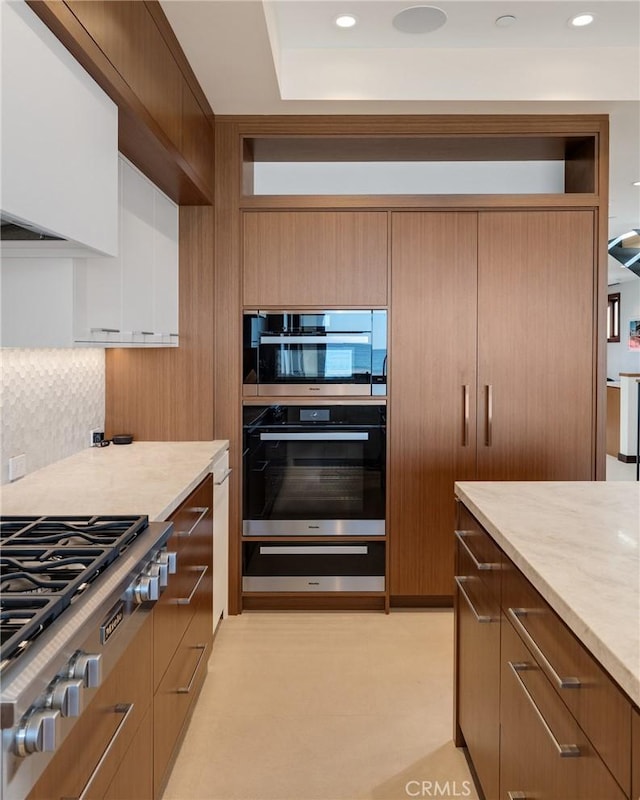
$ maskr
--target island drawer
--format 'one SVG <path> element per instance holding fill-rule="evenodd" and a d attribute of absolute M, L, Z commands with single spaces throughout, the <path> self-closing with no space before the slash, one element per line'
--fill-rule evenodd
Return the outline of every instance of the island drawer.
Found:
<path fill-rule="evenodd" d="M 587 735 L 598 753 L 627 795 L 631 794 L 631 703 L 602 667 L 577 639 L 549 605 L 512 563 L 506 558 L 502 575 L 502 607 L 505 615 L 582 729 Z"/>
<path fill-rule="evenodd" d="M 457 502 L 457 526 L 455 531 L 456 543 L 456 575 L 468 583 L 474 594 L 479 596 L 484 603 L 492 601 L 500 605 L 501 583 L 502 553 L 490 537 L 462 504 Z"/>

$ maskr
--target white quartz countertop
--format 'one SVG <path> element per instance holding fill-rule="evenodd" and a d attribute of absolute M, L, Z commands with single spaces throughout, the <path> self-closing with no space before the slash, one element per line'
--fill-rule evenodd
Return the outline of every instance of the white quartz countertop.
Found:
<path fill-rule="evenodd" d="M 574 633 L 636 704 L 640 703 L 640 483 L 629 482 L 458 482 L 456 486 L 456 494 Z"/>
<path fill-rule="evenodd" d="M 3 515 L 82 515 L 89 514 L 148 515 L 150 520 L 165 520 L 211 470 L 212 464 L 229 446 L 226 440 L 187 442 L 134 442 L 129 445 L 112 445 L 101 448 L 90 448 L 29 474 L 14 482 L 0 487 L 0 510 Z"/>

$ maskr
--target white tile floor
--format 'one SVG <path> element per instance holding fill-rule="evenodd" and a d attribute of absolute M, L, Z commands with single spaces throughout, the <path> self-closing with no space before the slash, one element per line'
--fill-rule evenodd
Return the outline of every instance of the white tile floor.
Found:
<path fill-rule="evenodd" d="M 477 799 L 464 756 L 452 743 L 453 641 L 453 615 L 451 611 L 395 612 L 391 614 L 335 612 L 251 612 L 224 620 L 216 640 L 205 683 L 163 800 L 407 800 L 418 785 L 410 781 L 449 782 L 448 795 Z"/>

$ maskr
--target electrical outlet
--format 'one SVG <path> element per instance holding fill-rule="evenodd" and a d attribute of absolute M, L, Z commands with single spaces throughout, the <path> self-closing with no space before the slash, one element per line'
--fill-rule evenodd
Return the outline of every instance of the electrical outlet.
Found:
<path fill-rule="evenodd" d="M 99 445 L 102 440 L 103 442 L 104 436 L 104 432 L 99 428 L 95 428 L 90 431 L 90 446 L 94 446 Z"/>
<path fill-rule="evenodd" d="M 9 459 L 9 480 L 12 481 L 22 477 L 26 474 L 26 454 L 20 454 Z"/>

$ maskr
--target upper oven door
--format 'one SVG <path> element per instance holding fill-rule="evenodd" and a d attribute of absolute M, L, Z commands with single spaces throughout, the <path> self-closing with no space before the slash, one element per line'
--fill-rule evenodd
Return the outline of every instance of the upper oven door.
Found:
<path fill-rule="evenodd" d="M 243 531 L 245 535 L 383 535 L 385 531 L 385 464 L 386 460 L 384 406 L 357 407 L 335 406 L 321 408 L 287 407 L 278 408 L 287 418 L 298 417 L 299 423 L 288 423 L 286 419 L 275 425 L 269 410 L 260 424 L 245 428 L 244 445 L 244 514 Z"/>
<path fill-rule="evenodd" d="M 378 383 L 386 353 L 386 321 L 378 318 L 386 312 L 358 311 L 327 311 L 323 312 L 285 312 L 250 315 L 245 320 L 245 385 L 255 383 L 257 395 L 272 396 L 351 395 L 372 395 L 372 383 Z"/>

